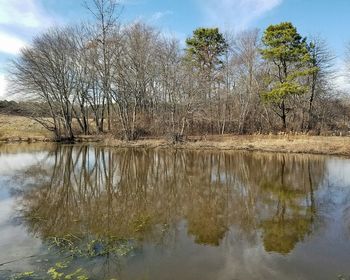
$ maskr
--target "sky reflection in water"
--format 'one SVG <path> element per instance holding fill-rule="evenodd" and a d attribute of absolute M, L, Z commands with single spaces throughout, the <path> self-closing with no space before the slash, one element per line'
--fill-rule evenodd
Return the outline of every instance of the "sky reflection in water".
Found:
<path fill-rule="evenodd" d="M 0 145 L 0 259 L 1 263 L 32 256 L 0 267 L 0 276 L 7 277 L 11 273 L 25 271 L 45 271 L 58 260 L 71 254 L 75 256 L 72 266 L 84 268 L 93 279 L 241 279 L 336 279 L 337 275 L 350 273 L 348 266 L 350 251 L 349 233 L 350 227 L 350 161 L 346 159 L 304 155 L 291 155 L 233 152 L 201 152 L 197 151 L 112 149 L 89 146 L 49 145 Z"/>

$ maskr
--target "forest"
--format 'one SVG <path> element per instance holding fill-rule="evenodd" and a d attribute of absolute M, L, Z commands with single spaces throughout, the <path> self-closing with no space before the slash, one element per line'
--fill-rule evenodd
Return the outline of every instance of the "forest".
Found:
<path fill-rule="evenodd" d="M 335 82 L 336 76 L 335 58 L 326 41 L 317 36 L 305 38 L 292 23 L 287 22 L 271 25 L 264 31 L 253 29 L 240 32 L 224 32 L 214 27 L 197 27 L 184 43 L 163 33 L 152 26 L 141 22 L 126 24 L 120 22 L 121 5 L 116 0 L 94 0 L 84 5 L 94 20 L 78 24 L 53 27 L 34 38 L 31 45 L 21 50 L 20 55 L 11 62 L 10 73 L 11 91 L 22 103 L 25 115 L 35 120 L 54 133 L 56 139 L 73 139 L 78 135 L 93 135 L 110 134 L 119 139 L 134 140 L 146 137 L 165 137 L 176 142 L 181 141 L 188 135 L 297 133 L 319 135 L 330 133 L 345 134 L 349 131 L 349 102 L 345 94 L 339 91 Z"/>

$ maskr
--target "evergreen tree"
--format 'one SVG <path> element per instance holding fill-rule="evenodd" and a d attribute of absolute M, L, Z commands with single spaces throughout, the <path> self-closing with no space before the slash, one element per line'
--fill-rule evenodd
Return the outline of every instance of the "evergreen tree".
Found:
<path fill-rule="evenodd" d="M 263 96 L 266 101 L 273 104 L 276 114 L 281 118 L 283 125 L 283 129 L 287 130 L 287 114 L 292 108 L 288 107 L 287 102 L 290 97 L 294 95 L 300 95 L 306 93 L 308 89 L 301 78 L 310 75 L 316 70 L 312 65 L 311 58 L 306 41 L 297 31 L 297 29 L 289 22 L 284 22 L 279 24 L 269 26 L 264 33 L 262 40 L 264 47 L 261 51 L 262 56 L 266 61 L 270 62 L 273 68 L 272 72 L 269 77 L 269 91 L 263 93 Z"/>
<path fill-rule="evenodd" d="M 221 57 L 224 54 L 228 47 L 228 45 L 223 35 L 220 33 L 218 28 L 197 28 L 193 33 L 193 37 L 186 39 L 188 58 L 198 66 L 203 69 L 205 68 L 211 70 L 222 64 Z"/>

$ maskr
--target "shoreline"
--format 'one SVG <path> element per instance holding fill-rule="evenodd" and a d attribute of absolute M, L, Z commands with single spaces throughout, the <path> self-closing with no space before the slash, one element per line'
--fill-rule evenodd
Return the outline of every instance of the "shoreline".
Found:
<path fill-rule="evenodd" d="M 177 149 L 200 150 L 245 151 L 306 154 L 327 155 L 341 156 L 350 157 L 350 136 L 317 136 L 302 134 L 282 134 L 278 135 L 272 134 L 240 135 L 229 134 L 221 135 L 188 136 L 184 142 L 174 144 L 166 138 L 150 138 L 134 141 L 123 141 L 115 139 L 111 134 L 87 136 L 78 135 L 75 140 L 75 143 L 92 143 L 99 146 L 119 148 L 138 148 L 161 149 Z M 7 143 L 57 143 L 52 133 L 46 130 L 40 125 L 33 120 L 24 117 L 3 115 L 0 114 L 0 144 Z"/>
<path fill-rule="evenodd" d="M 115 139 L 108 135 L 106 136 L 78 136 L 74 143 L 54 141 L 55 139 L 47 137 L 16 137 L 4 139 L 0 139 L 0 144 L 41 143 L 83 144 L 91 143 L 101 147 L 120 148 L 166 149 L 208 150 L 227 151 L 252 151 L 261 152 L 284 153 L 304 154 L 327 155 L 350 157 L 350 137 L 346 136 L 319 136 L 297 135 L 240 135 L 208 136 L 203 141 L 202 137 L 189 137 L 189 140 L 179 143 L 173 143 L 165 139 L 160 138 L 150 139 L 145 139 L 133 141 L 124 141 Z"/>
<path fill-rule="evenodd" d="M 273 135 L 245 135 L 239 136 L 233 135 L 227 136 L 215 136 L 214 139 L 186 141 L 182 143 L 174 144 L 162 139 L 143 140 L 133 141 L 129 142 L 111 139 L 106 139 L 96 144 L 100 145 L 98 146 L 120 148 L 136 148 L 159 149 L 168 149 L 201 150 L 234 151 L 243 151 L 279 153 L 308 154 L 338 156 L 350 157 L 350 137 L 330 136 L 307 136 L 285 135 L 281 136 Z"/>

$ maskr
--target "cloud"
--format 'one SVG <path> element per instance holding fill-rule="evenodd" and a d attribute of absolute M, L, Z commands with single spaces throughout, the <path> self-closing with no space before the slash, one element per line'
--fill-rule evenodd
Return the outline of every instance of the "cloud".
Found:
<path fill-rule="evenodd" d="M 7 86 L 8 84 L 6 78 L 4 74 L 0 74 L 0 100 L 5 98 L 7 95 Z"/>
<path fill-rule="evenodd" d="M 156 22 L 160 20 L 166 16 L 172 15 L 173 13 L 172 11 L 168 10 L 166 11 L 160 11 L 153 14 L 150 18 L 150 22 Z"/>
<path fill-rule="evenodd" d="M 0 52 L 12 55 L 15 55 L 19 53 L 20 49 L 26 46 L 26 42 L 23 40 L 12 34 L 9 34 L 4 32 L 0 30 L 0 43 L 1 41 L 0 48 Z"/>
<path fill-rule="evenodd" d="M 45 29 L 51 26 L 60 19 L 58 17 L 50 16 L 49 12 L 45 10 L 42 0 L 0 0 L 0 61 L 2 62 L 12 58 L 18 54 L 21 48 L 27 45 L 27 41 L 29 41 L 33 35 L 38 33 L 40 30 Z M 5 79 L 1 78 L 1 83 L 0 87 L 1 93 L 3 96 Z M 5 71 L 2 68 L 0 71 Z M 0 64 L 1 68 L 4 66 Z"/>
<path fill-rule="evenodd" d="M 40 4 L 40 1 L 36 0 L 0 0 L 0 24 L 32 28 L 40 28 L 44 26 L 50 25 L 52 19 L 50 18 Z"/>
<path fill-rule="evenodd" d="M 22 47 L 26 45 L 26 40 L 29 40 L 31 36 L 41 30 L 49 27 L 60 20 L 57 16 L 53 16 L 44 8 L 42 0 L 0 0 L 0 53 L 8 55 L 16 55 Z"/>
<path fill-rule="evenodd" d="M 143 22 L 151 24 L 155 24 L 163 19 L 164 17 L 169 16 L 173 14 L 173 12 L 169 10 L 165 10 L 167 11 L 159 11 L 152 14 L 148 16 L 144 15 L 139 15 L 132 21 L 135 22 Z"/>
<path fill-rule="evenodd" d="M 341 61 L 339 58 L 336 62 L 335 72 L 335 76 L 332 82 L 337 90 L 343 93 L 346 93 L 350 91 L 350 70 L 346 63 L 347 62 Z"/>
<path fill-rule="evenodd" d="M 235 30 L 238 31 L 248 27 L 250 23 L 257 19 L 261 17 L 266 13 L 270 11 L 281 4 L 283 0 L 202 0 L 198 2 L 201 7 L 205 17 L 208 23 L 214 25 Z"/>

